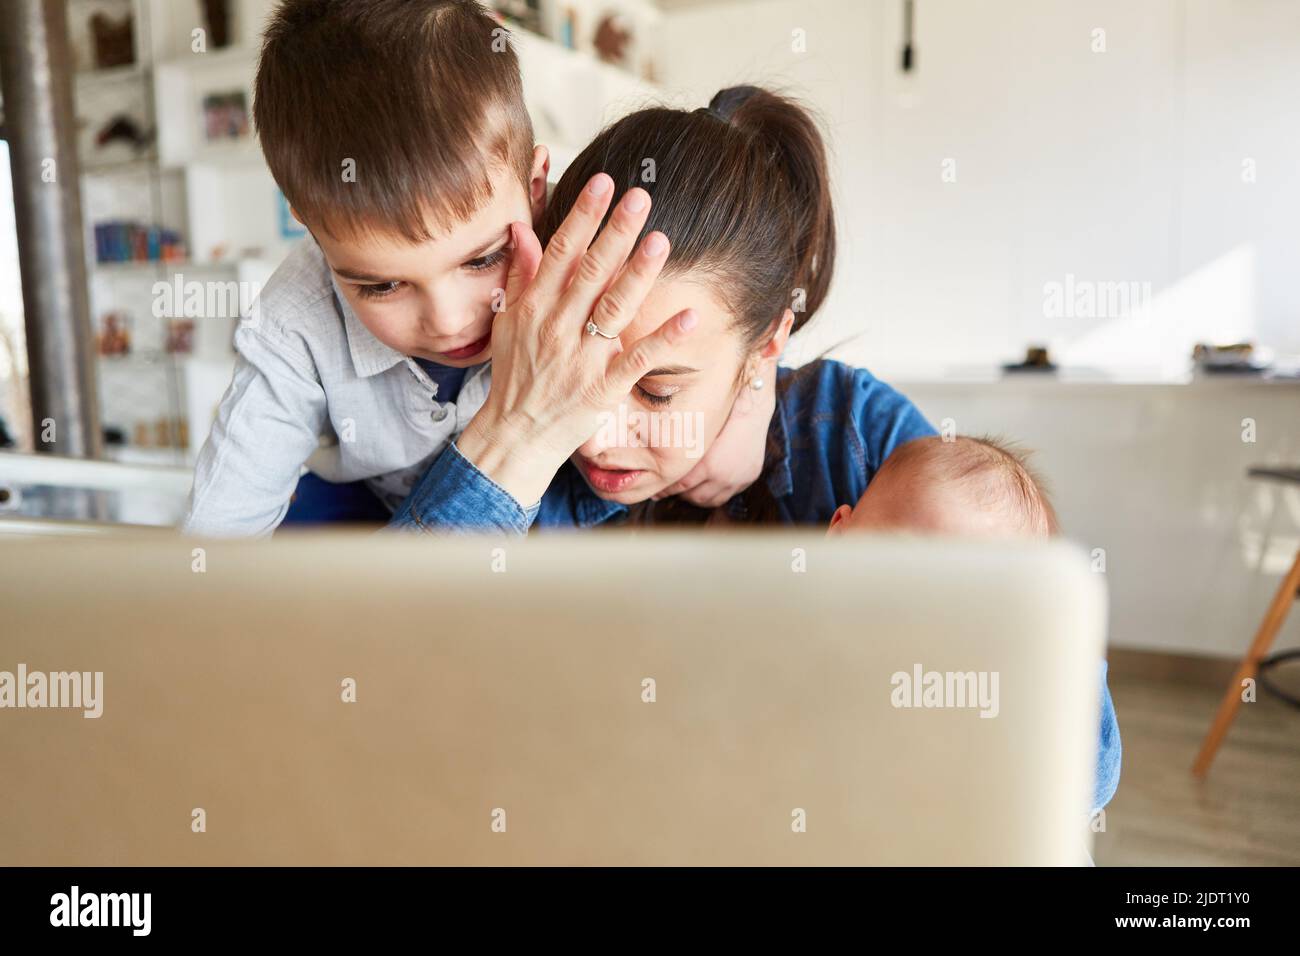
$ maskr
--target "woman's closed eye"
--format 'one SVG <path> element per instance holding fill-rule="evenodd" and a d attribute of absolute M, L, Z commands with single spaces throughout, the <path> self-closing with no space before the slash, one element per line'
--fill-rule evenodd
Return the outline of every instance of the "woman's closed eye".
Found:
<path fill-rule="evenodd" d="M 655 385 L 648 383 L 638 383 L 637 390 L 641 398 L 649 405 L 660 407 L 668 405 L 676 393 L 680 391 L 680 386 L 669 386 Z"/>

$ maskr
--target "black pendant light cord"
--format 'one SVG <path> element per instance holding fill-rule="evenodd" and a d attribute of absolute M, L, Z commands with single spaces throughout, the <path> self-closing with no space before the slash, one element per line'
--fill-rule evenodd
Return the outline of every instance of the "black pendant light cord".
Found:
<path fill-rule="evenodd" d="M 904 43 L 901 58 L 901 68 L 904 73 L 910 72 L 913 68 L 915 63 L 915 53 L 913 44 L 914 32 L 914 0 L 904 0 Z"/>

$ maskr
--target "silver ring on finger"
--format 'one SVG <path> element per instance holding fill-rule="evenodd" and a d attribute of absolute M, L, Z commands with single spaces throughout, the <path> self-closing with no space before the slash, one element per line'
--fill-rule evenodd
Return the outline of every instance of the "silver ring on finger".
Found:
<path fill-rule="evenodd" d="M 598 335 L 606 339 L 618 339 L 617 335 L 607 333 L 600 328 L 593 319 L 588 319 L 585 328 L 587 334 L 593 336 Z"/>

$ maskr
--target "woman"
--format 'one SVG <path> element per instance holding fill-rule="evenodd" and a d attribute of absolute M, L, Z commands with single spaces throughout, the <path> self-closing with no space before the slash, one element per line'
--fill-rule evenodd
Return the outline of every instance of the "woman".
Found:
<path fill-rule="evenodd" d="M 431 530 L 500 530 L 519 533 L 538 527 L 587 527 L 663 517 L 654 497 L 670 492 L 717 437 L 743 392 L 777 388 L 762 475 L 750 490 L 728 502 L 724 515 L 758 523 L 827 525 L 839 504 L 854 502 L 895 447 L 935 431 L 910 401 L 865 371 L 831 361 L 815 362 L 766 382 L 762 370 L 780 355 L 790 334 L 812 319 L 826 294 L 834 267 L 835 230 L 824 148 L 813 119 L 789 100 L 751 86 L 719 92 L 706 111 L 649 109 L 614 123 L 579 155 L 555 188 L 537 236 L 523 223 L 513 226 L 514 253 L 504 312 L 493 325 L 493 383 L 487 402 L 456 442 L 435 462 L 394 517 L 395 526 Z M 1105 683 L 1096 808 L 1108 802 L 1118 782 L 1118 734 Z M 694 442 L 653 440 L 656 414 L 694 423 Z"/>
<path fill-rule="evenodd" d="M 813 318 L 826 295 L 834 265 L 835 230 L 823 144 L 812 119 L 791 101 L 749 86 L 719 93 L 707 110 L 644 109 L 612 125 L 577 157 L 551 195 L 538 240 L 522 223 L 514 227 L 515 253 L 504 313 L 493 326 L 494 384 L 487 403 L 449 453 L 437 461 L 395 517 L 395 525 L 454 530 L 602 525 L 647 515 L 649 501 L 672 488 L 711 446 L 742 394 L 776 388 L 776 411 L 753 440 L 768 442 L 764 473 L 751 493 L 732 499 L 725 511 L 734 518 L 825 526 L 838 503 L 856 501 L 881 463 L 897 445 L 935 431 L 909 401 L 865 371 L 826 361 L 769 375 L 790 334 Z M 647 440 L 654 415 L 691 424 L 691 442 Z M 608 226 L 587 250 L 603 217 Z M 631 422 L 623 432 L 610 422 Z"/>

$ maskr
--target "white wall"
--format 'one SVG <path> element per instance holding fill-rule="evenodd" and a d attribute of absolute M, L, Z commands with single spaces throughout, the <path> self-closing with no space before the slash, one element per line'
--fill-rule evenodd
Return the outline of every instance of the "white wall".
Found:
<path fill-rule="evenodd" d="M 854 336 L 838 355 L 876 368 L 939 375 L 949 366 L 991 364 L 1017 357 L 1031 340 L 1048 342 L 1060 360 L 1159 379 L 1182 367 L 1194 340 L 1248 338 L 1300 353 L 1300 285 L 1292 281 L 1300 249 L 1300 4 L 1288 0 L 982 0 L 919 0 L 916 29 L 917 69 L 909 77 L 898 71 L 902 3 L 895 0 L 756 0 L 675 12 L 665 20 L 665 82 L 683 102 L 703 103 L 717 88 L 741 81 L 776 83 L 804 96 L 825 115 L 836 154 L 843 248 L 835 294 L 795 360 Z M 1150 286 L 1145 313 L 1047 318 L 1044 285 L 1067 277 L 1090 283 L 1136 283 L 1139 297 Z M 794 29 L 806 30 L 807 53 L 790 49 Z M 942 181 L 944 160 L 955 161 L 956 182 Z M 1105 52 L 1093 52 L 1097 28 L 1105 30 Z M 1253 160 L 1255 182 L 1243 182 L 1244 161 Z"/>
<path fill-rule="evenodd" d="M 896 381 L 938 428 L 950 417 L 960 433 L 1010 436 L 1032 451 L 1034 465 L 1043 473 L 1066 536 L 1090 551 L 1103 548 L 1110 601 L 1110 643 L 1115 646 L 1239 657 L 1245 653 L 1283 574 L 1289 569 L 1300 546 L 1300 487 L 1246 478 L 1250 465 L 1300 463 L 1300 385 L 1220 378 L 1189 385 L 1069 384 L 1034 378 L 1014 378 L 994 385 Z M 1300 645 L 1300 607 L 1277 639 L 1276 649 Z M 1242 441 L 1244 419 L 1253 421 L 1253 441 Z"/>
<path fill-rule="evenodd" d="M 1034 340 L 1048 342 L 1060 362 L 1159 381 L 1184 370 L 1192 341 L 1244 337 L 1300 353 L 1300 3 L 1283 0 L 917 0 L 916 73 L 899 73 L 902 0 L 759 0 L 675 11 L 664 21 L 665 80 L 677 102 L 702 106 L 718 88 L 741 82 L 776 84 L 805 97 L 823 114 L 835 155 L 842 248 L 833 297 L 786 360 L 796 365 L 841 342 L 835 356 L 871 368 L 901 387 L 936 424 L 950 416 L 963 434 L 999 433 L 1035 449 L 1068 535 L 1087 547 L 1105 549 L 1115 645 L 1240 656 L 1300 542 L 1300 491 L 1246 479 L 1250 463 L 1300 462 L 1300 386 L 1218 381 L 1187 385 L 1070 384 L 1042 379 L 959 385 L 958 367 L 995 367 Z M 1076 281 L 1150 284 L 1148 308 L 1120 314 L 1049 318 L 1045 313 L 1045 283 Z M 1278 646 L 1300 644 L 1300 615 L 1294 615 Z M 1257 442 L 1241 441 L 1243 418 L 1257 422 Z M 794 29 L 806 30 L 807 53 L 791 50 Z M 956 160 L 956 182 L 942 181 L 943 160 Z M 1105 52 L 1093 53 L 1095 28 L 1105 29 Z M 1246 159 L 1254 161 L 1255 182 L 1242 181 Z"/>

